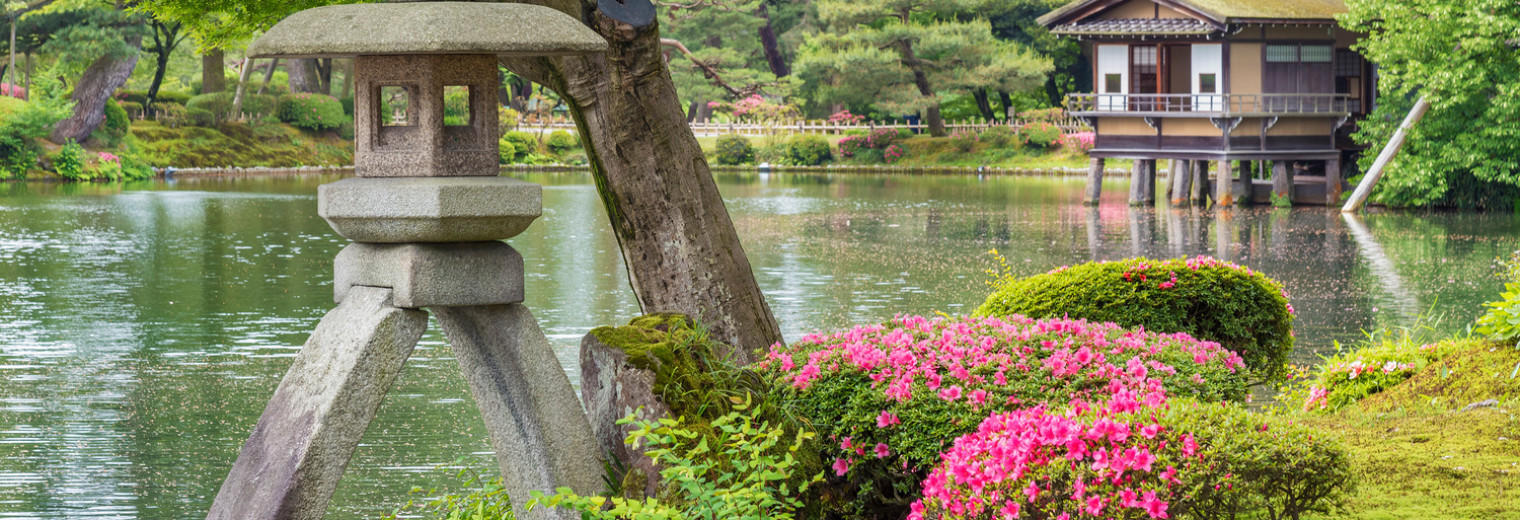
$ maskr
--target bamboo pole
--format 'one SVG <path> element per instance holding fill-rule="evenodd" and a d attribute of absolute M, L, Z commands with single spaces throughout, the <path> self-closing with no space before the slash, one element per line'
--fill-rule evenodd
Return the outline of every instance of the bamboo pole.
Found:
<path fill-rule="evenodd" d="M 1350 198 L 1342 208 L 1342 213 L 1355 213 L 1363 208 L 1372 190 L 1383 174 L 1386 167 L 1398 153 L 1406 142 L 1409 130 L 1422 119 L 1429 109 L 1431 104 L 1427 96 L 1422 95 L 1383 150 L 1373 165 L 1364 177 Z"/>

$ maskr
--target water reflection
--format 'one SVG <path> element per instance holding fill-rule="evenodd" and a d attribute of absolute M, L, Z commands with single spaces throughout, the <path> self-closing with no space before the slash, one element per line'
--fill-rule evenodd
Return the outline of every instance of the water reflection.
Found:
<path fill-rule="evenodd" d="M 200 518 L 244 439 L 308 331 L 331 306 L 331 258 L 344 245 L 315 214 L 315 186 L 333 177 L 181 179 L 173 185 L 0 185 L 0 415 L 0 518 Z M 717 178 L 746 250 L 786 337 L 884 319 L 898 313 L 969 312 L 985 297 L 990 248 L 1002 250 L 1018 275 L 1039 273 L 1061 265 L 1142 255 L 1167 258 L 1207 254 L 1249 265 L 1283 281 L 1300 311 L 1297 360 L 1304 362 L 1365 328 L 1403 323 L 1438 299 L 1460 327 L 1499 289 L 1490 261 L 1515 249 L 1516 221 L 1507 215 L 1381 213 L 1350 221 L 1325 208 L 1204 210 L 1196 208 L 1129 208 L 1120 182 L 1096 208 L 1080 205 L 1082 179 L 948 176 L 831 176 L 776 173 L 767 176 L 724 174 Z M 437 465 L 491 466 L 488 441 L 451 356 L 433 325 L 367 434 L 331 507 L 330 518 L 372 518 L 390 511 L 413 485 L 428 487 L 451 481 Z M 593 326 L 623 322 L 640 312 L 594 187 L 584 174 L 523 175 L 544 186 L 544 217 L 513 243 L 526 257 L 528 302 L 573 377 L 579 338 Z"/>

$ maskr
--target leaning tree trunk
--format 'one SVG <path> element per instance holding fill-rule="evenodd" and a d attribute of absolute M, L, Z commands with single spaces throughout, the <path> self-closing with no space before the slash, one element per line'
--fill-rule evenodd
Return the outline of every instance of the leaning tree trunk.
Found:
<path fill-rule="evenodd" d="M 221 92 L 226 89 L 225 71 L 225 55 L 223 49 L 213 49 L 206 52 L 202 55 L 202 94 L 207 94 Z"/>
<path fill-rule="evenodd" d="M 82 141 L 98 128 L 104 118 L 105 105 L 116 90 L 126 83 L 138 60 L 141 38 L 135 37 L 128 40 L 128 44 L 134 50 L 124 57 L 106 56 L 97 60 L 89 66 L 75 86 L 71 99 L 75 103 L 72 115 L 56 124 L 50 136 L 51 141 L 62 143 L 68 140 Z"/>
<path fill-rule="evenodd" d="M 602 4 L 620 12 L 606 12 L 576 0 L 535 0 L 577 17 L 610 41 L 607 54 L 549 58 L 503 58 L 502 63 L 512 71 L 553 89 L 565 97 L 586 145 L 595 181 L 623 253 L 631 284 L 644 312 L 682 312 L 698 318 L 708 327 L 714 339 L 735 345 L 735 362 L 753 361 L 753 351 L 781 341 L 780 330 L 760 290 L 698 142 L 688 126 L 670 74 L 662 58 L 659 31 L 648 0 L 603 0 Z"/>
<path fill-rule="evenodd" d="M 769 16 L 767 3 L 760 1 L 755 14 L 764 22 L 758 30 L 764 55 L 771 72 L 778 78 L 788 76 L 791 71 L 789 66 L 781 52 L 779 43 Z"/>
<path fill-rule="evenodd" d="M 935 137 L 943 137 L 948 135 L 942 118 L 938 101 L 934 98 L 934 94 L 922 65 L 917 58 L 911 43 L 905 40 L 900 43 L 905 62 L 913 74 L 915 83 L 922 97 L 929 101 L 924 110 L 924 119 L 929 128 L 930 134 Z"/>
<path fill-rule="evenodd" d="M 992 107 L 989 95 L 986 89 L 976 89 L 972 91 L 974 99 L 979 111 L 986 120 L 991 121 L 995 121 L 999 119 L 996 115 Z"/>

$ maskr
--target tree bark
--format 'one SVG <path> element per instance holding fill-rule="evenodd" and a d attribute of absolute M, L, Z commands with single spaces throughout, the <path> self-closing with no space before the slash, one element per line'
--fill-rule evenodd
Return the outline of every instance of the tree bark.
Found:
<path fill-rule="evenodd" d="M 124 57 L 103 56 L 90 65 L 76 84 L 71 99 L 75 104 L 72 115 L 56 124 L 50 136 L 52 141 L 62 143 L 71 139 L 77 141 L 86 139 L 103 122 L 105 104 L 114 92 L 128 80 L 138 60 L 139 53 L 133 52 Z M 128 40 L 129 46 L 135 49 L 141 49 L 141 37 L 133 37 Z"/>
<path fill-rule="evenodd" d="M 922 65 L 917 58 L 911 43 L 905 40 L 900 42 L 900 46 L 903 53 L 905 63 L 913 73 L 915 83 L 921 95 L 932 102 L 925 107 L 924 118 L 932 136 L 941 137 L 948 135 L 941 114 L 938 102 L 932 99 L 934 94 Z"/>
<path fill-rule="evenodd" d="M 221 92 L 226 90 L 225 72 L 225 52 L 221 49 L 212 49 L 202 54 L 202 94 Z"/>
<path fill-rule="evenodd" d="M 766 61 L 772 73 L 778 78 L 788 76 L 791 71 L 789 66 L 781 52 L 779 43 L 768 14 L 768 5 L 762 0 L 757 7 L 756 14 L 763 22 L 758 31 Z"/>
<path fill-rule="evenodd" d="M 288 83 L 291 93 L 322 93 L 320 82 L 316 68 L 316 60 L 307 58 L 286 59 L 286 67 L 288 75 Z"/>
<path fill-rule="evenodd" d="M 322 94 L 331 95 L 332 91 L 333 63 L 333 58 L 322 58 L 315 60 L 315 65 L 317 73 L 318 88 Z"/>
<path fill-rule="evenodd" d="M 979 111 L 986 120 L 991 121 L 995 121 L 999 119 L 993 109 L 991 103 L 988 92 L 984 89 L 974 89 L 973 96 Z"/>
<path fill-rule="evenodd" d="M 677 312 L 692 315 L 707 326 L 715 340 L 735 346 L 733 361 L 742 364 L 754 360 L 754 351 L 781 341 L 780 330 L 760 290 L 699 145 L 688 125 L 662 53 L 657 21 L 650 20 L 640 27 L 620 22 L 591 4 L 570 0 L 536 0 L 578 18 L 609 40 L 610 48 L 606 54 L 544 58 L 502 58 L 502 63 L 513 72 L 556 90 L 566 100 L 586 145 L 594 177 L 625 260 L 631 285 L 645 312 Z M 649 0 L 624 0 L 623 4 L 645 3 Z"/>

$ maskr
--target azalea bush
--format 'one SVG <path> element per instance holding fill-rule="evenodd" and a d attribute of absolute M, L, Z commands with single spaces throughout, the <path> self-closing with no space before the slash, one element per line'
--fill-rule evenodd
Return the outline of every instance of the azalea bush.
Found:
<path fill-rule="evenodd" d="M 1115 325 L 1064 319 L 1037 320 L 1021 317 L 926 318 L 906 315 L 885 324 L 858 327 L 847 332 L 809 335 L 788 347 L 774 346 L 757 366 L 798 416 L 809 418 L 829 449 L 833 473 L 831 484 L 849 493 L 847 504 L 837 506 L 855 514 L 902 516 L 910 503 L 919 497 L 919 485 L 955 438 L 971 433 L 991 414 L 1032 408 L 1090 403 L 1127 403 L 1157 408 L 1171 395 L 1191 396 L 1206 401 L 1240 401 L 1247 393 L 1241 358 L 1216 343 L 1199 341 L 1184 334 L 1159 334 L 1125 329 Z"/>
<path fill-rule="evenodd" d="M 975 132 L 962 130 L 952 133 L 950 140 L 955 149 L 961 152 L 971 152 L 979 142 L 979 137 Z"/>
<path fill-rule="evenodd" d="M 853 114 L 847 109 L 832 114 L 828 119 L 828 123 L 836 125 L 855 125 L 864 121 L 865 116 Z"/>
<path fill-rule="evenodd" d="M 1094 132 L 1078 132 L 1064 135 L 1061 141 L 1063 146 L 1075 150 L 1085 152 L 1091 150 L 1095 145 L 1095 141 L 1096 137 Z"/>
<path fill-rule="evenodd" d="M 1341 345 L 1336 343 L 1337 353 L 1324 359 L 1321 364 L 1312 369 L 1304 368 L 1296 370 L 1293 378 L 1296 384 L 1289 386 L 1278 399 L 1281 403 L 1297 405 L 1304 411 L 1334 411 L 1356 403 L 1411 378 L 1420 371 L 1446 357 L 1459 347 L 1463 338 L 1433 339 L 1435 329 L 1423 324 L 1393 330 L 1382 329 L 1368 334 L 1356 347 L 1342 351 Z"/>
<path fill-rule="evenodd" d="M 789 164 L 804 166 L 817 166 L 833 159 L 829 142 L 825 138 L 815 135 L 799 135 L 792 138 L 788 144 L 788 151 L 787 158 Z"/>
<path fill-rule="evenodd" d="M 847 135 L 837 143 L 840 158 L 856 159 L 861 162 L 872 163 L 883 161 L 887 161 L 886 151 L 904 138 L 897 130 L 889 129 L 877 129 L 869 132 Z M 901 147 L 899 145 L 898 150 L 900 158 Z"/>
<path fill-rule="evenodd" d="M 912 505 L 910 519 L 1052 518 L 1073 519 L 1161 519 L 1181 517 L 1202 519 L 1295 518 L 1310 512 L 1328 513 L 1342 506 L 1353 485 L 1347 451 L 1337 443 L 1278 416 L 1252 413 L 1237 404 L 1173 401 L 1158 409 L 1124 401 L 1101 406 L 1078 406 L 1064 412 L 1036 408 L 997 414 L 984 421 L 974 433 L 959 439 L 924 483 L 924 498 Z"/>
<path fill-rule="evenodd" d="M 1278 382 L 1287 378 L 1287 357 L 1294 345 L 1292 325 L 1296 314 L 1285 289 L 1275 281 L 1245 266 L 1201 256 L 1192 259 L 1158 260 L 1138 258 L 1109 262 L 1095 262 L 1059 268 L 1044 274 L 1021 278 L 1013 276 L 1005 261 L 993 284 L 995 290 L 975 313 L 990 316 L 1022 315 L 1037 318 L 1071 317 L 1166 333 L 1182 332 L 1203 340 L 1215 341 L 1240 354 L 1257 382 Z"/>
<path fill-rule="evenodd" d="M 979 139 L 995 147 L 1003 147 L 1011 144 L 1021 147 L 1023 144 L 1017 131 L 1010 127 L 1000 125 L 991 127 L 985 130 L 980 134 Z"/>
<path fill-rule="evenodd" d="M 1020 133 L 1024 142 L 1031 146 L 1038 148 L 1053 148 L 1059 146 L 1062 142 L 1062 130 L 1057 126 L 1050 123 L 1033 123 L 1023 127 Z"/>

